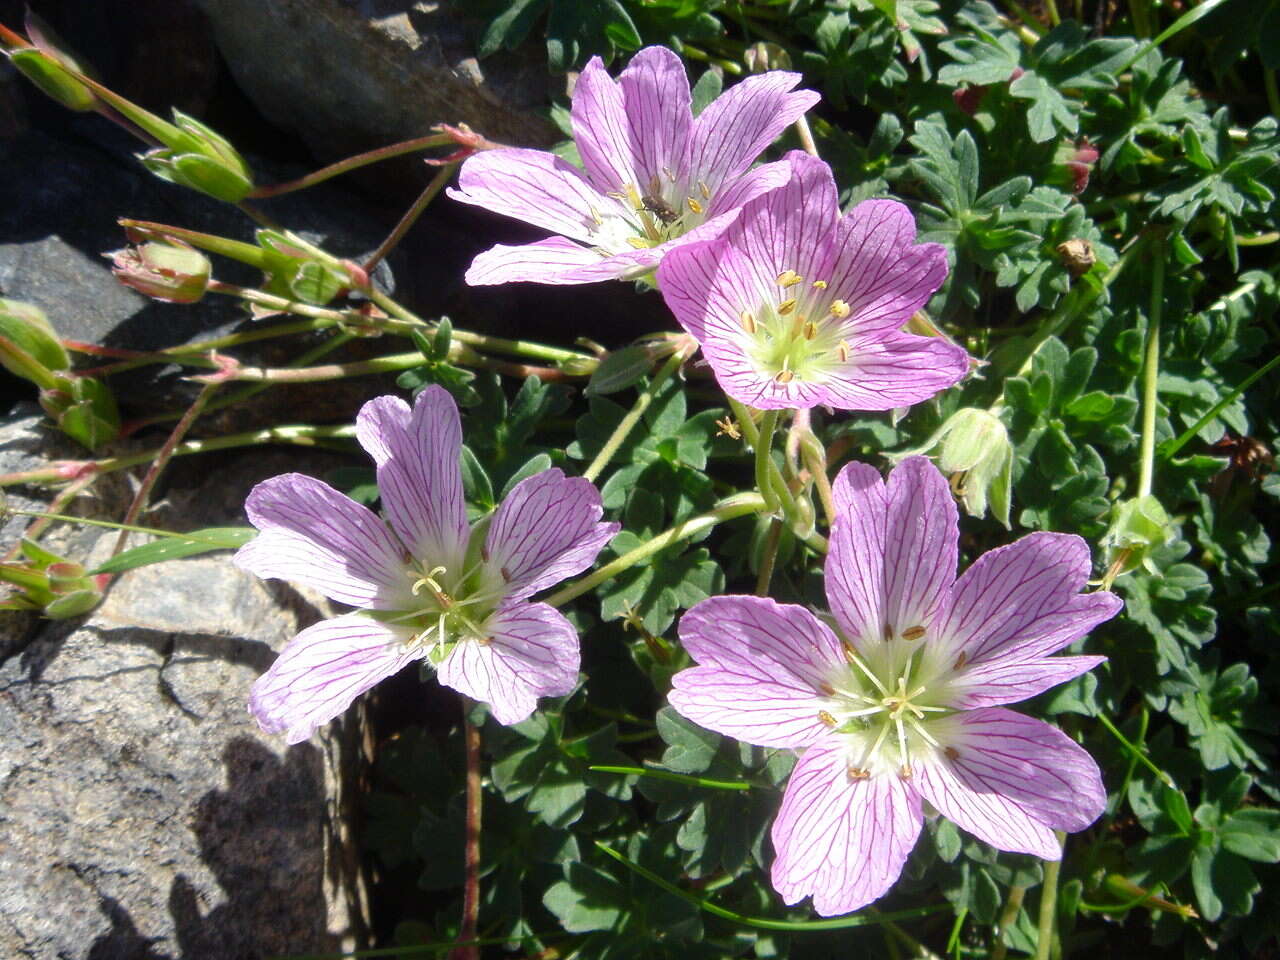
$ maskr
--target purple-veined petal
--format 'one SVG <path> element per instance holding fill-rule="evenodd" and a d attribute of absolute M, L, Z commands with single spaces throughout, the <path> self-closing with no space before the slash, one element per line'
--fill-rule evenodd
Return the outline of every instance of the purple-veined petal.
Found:
<path fill-rule="evenodd" d="M 521 480 L 505 499 L 494 516 L 486 537 L 485 556 L 490 569 L 500 572 L 507 584 L 506 597 L 525 598 L 587 568 L 620 527 L 617 523 L 599 523 L 603 510 L 599 493 L 591 482 L 582 478 L 568 478 L 557 467 Z"/>
<path fill-rule="evenodd" d="M 839 472 L 833 485 L 833 496 L 837 517 L 830 534 L 829 549 L 824 571 L 826 594 L 832 611 L 846 636 L 863 653 L 881 642 L 884 619 L 884 564 L 886 521 L 889 509 L 887 489 L 878 471 L 866 464 L 850 463 Z"/>
<path fill-rule="evenodd" d="M 353 606 L 396 609 L 409 595 L 411 585 L 402 547 L 376 514 L 313 477 L 293 473 L 277 476 L 255 486 L 246 500 L 245 509 L 251 523 L 261 531 L 258 536 L 237 551 L 234 558 L 236 565 L 259 577 L 284 579 L 316 589 L 333 600 Z"/>
<path fill-rule="evenodd" d="M 289 744 L 306 740 L 316 728 L 344 712 L 355 698 L 421 655 L 410 653 L 405 642 L 412 637 L 412 629 L 379 622 L 356 613 L 320 622 L 302 631 L 287 644 L 270 669 L 252 685 L 248 707 L 264 731 L 284 734 Z"/>
<path fill-rule="evenodd" d="M 929 723 L 928 728 L 944 747 L 952 748 L 945 758 L 956 780 L 974 792 L 1001 795 L 1046 827 L 1071 832 L 1085 829 L 1099 817 L 1105 807 L 1106 793 L 1097 764 L 1087 752 L 1059 730 L 1042 721 L 999 707 L 963 712 Z M 968 830 L 973 828 L 946 814 Z M 988 841 L 1009 850 L 995 840 Z"/>
<path fill-rule="evenodd" d="M 831 286 L 851 307 L 852 312 L 846 323 L 851 333 L 862 335 L 898 329 L 916 311 L 921 308 L 946 278 L 948 267 L 944 248 L 937 244 L 915 244 L 916 224 L 908 208 L 897 201 L 874 199 L 857 204 L 837 225 L 830 279 Z"/>
<path fill-rule="evenodd" d="M 792 151 L 785 157 L 791 168 L 791 176 L 785 185 L 765 193 L 744 206 L 739 217 L 725 234 L 727 240 L 740 249 L 757 274 L 772 283 L 783 271 L 793 270 L 809 281 L 827 278 L 830 269 L 832 240 L 839 215 L 835 182 L 828 164 L 799 151 Z"/>
<path fill-rule="evenodd" d="M 637 189 L 644 194 L 654 183 L 661 187 L 670 183 L 687 167 L 690 136 L 693 124 L 691 109 L 691 93 L 685 68 L 679 57 L 666 47 L 650 46 L 639 51 L 620 74 L 618 82 L 621 89 L 628 123 Z"/>
<path fill-rule="evenodd" d="M 744 360 L 749 337 L 742 326 L 741 315 L 743 311 L 754 312 L 766 293 L 765 274 L 736 247 L 722 237 L 709 242 L 682 244 L 668 251 L 658 269 L 657 280 L 665 302 L 680 324 L 703 345 L 704 351 L 720 349 Z M 709 351 L 708 359 L 716 363 Z M 774 276 L 766 278 L 772 284 Z"/>
<path fill-rule="evenodd" d="M 806 90 L 791 92 L 800 79 L 800 74 L 772 70 L 765 74 L 749 77 L 732 87 L 710 104 L 694 121 L 689 166 L 689 181 L 694 187 L 700 181 L 706 185 L 714 198 L 722 185 L 745 172 L 765 148 L 821 98 L 816 92 Z"/>
<path fill-rule="evenodd" d="M 958 511 L 946 480 L 934 464 L 925 457 L 908 457 L 895 467 L 887 481 L 888 509 L 885 542 L 885 631 L 898 635 L 915 625 L 929 625 L 942 598 L 954 582 L 958 559 Z"/>
<path fill-rule="evenodd" d="M 589 181 L 602 193 L 620 190 L 634 178 L 635 161 L 630 136 L 630 129 L 621 88 L 608 74 L 599 56 L 592 58 L 580 73 L 572 94 L 571 119 L 575 142 Z"/>
<path fill-rule="evenodd" d="M 1029 698 L 1070 680 L 1106 661 L 1104 656 L 1072 656 L 1043 658 L 1032 660 L 1012 660 L 997 658 L 961 668 L 947 683 L 946 703 L 958 709 L 969 710 L 1018 702 Z"/>
<path fill-rule="evenodd" d="M 781 807 L 772 829 L 772 840 L 777 856 L 771 868 L 771 882 L 786 903 L 792 904 L 812 894 L 815 912 L 827 916 L 851 912 L 881 897 L 896 880 L 920 832 L 922 817 L 919 796 L 909 784 L 892 774 L 853 780 L 848 775 L 844 745 L 822 740 L 808 748 L 791 775 Z"/>
<path fill-rule="evenodd" d="M 416 561 L 428 570 L 440 564 L 451 568 L 462 562 L 468 534 L 460 462 L 462 440 L 461 425 L 456 403 L 445 389 L 434 385 L 426 387 L 417 397 L 412 409 L 400 398 L 386 395 L 367 402 L 360 410 L 356 424 L 357 440 L 375 461 L 383 508 L 391 526 Z"/>
<path fill-rule="evenodd" d="M 483 644 L 472 638 L 462 640 L 439 666 L 439 681 L 475 700 L 487 703 L 496 720 L 507 725 L 522 721 L 533 712 L 540 697 L 564 695 L 572 691 L 577 682 L 580 661 L 579 640 L 576 630 L 557 610 L 545 604 L 516 601 L 505 604 L 489 617 L 483 626 L 489 641 Z"/>
<path fill-rule="evenodd" d="M 709 222 L 728 212 L 736 210 L 768 192 L 785 185 L 791 176 L 791 165 L 787 160 L 781 160 L 759 166 L 731 179 L 712 197 L 707 213 Z M 722 230 L 731 221 L 725 221 L 720 228 Z"/>
<path fill-rule="evenodd" d="M 873 334 L 847 337 L 849 360 L 834 366 L 821 384 L 828 397 L 822 402 L 840 409 L 863 410 L 888 410 L 926 400 L 963 379 L 969 368 L 969 357 L 964 349 L 937 338 L 920 336 L 896 331 L 882 331 Z"/>
<path fill-rule="evenodd" d="M 546 284 L 576 284 L 630 278 L 654 269 L 662 258 L 662 247 L 637 250 L 606 256 L 596 249 L 584 246 L 566 238 L 557 236 L 520 246 L 497 245 L 477 256 L 464 276 L 468 285 L 490 285 L 511 282 L 534 282 Z"/>
<path fill-rule="evenodd" d="M 481 151 L 468 158 L 459 172 L 458 188 L 447 191 L 451 198 L 491 210 L 589 244 L 593 244 L 596 224 L 592 211 L 608 210 L 615 202 L 591 186 L 576 167 L 550 153 L 522 148 Z"/>
<path fill-rule="evenodd" d="M 986 663 L 996 659 L 1025 660 L 1040 659 L 1076 641 L 1098 624 L 1114 616 L 1122 606 L 1121 599 L 1108 592 L 1080 594 L 1091 572 L 1090 550 L 1084 540 L 1074 535 L 1037 531 L 1013 543 L 984 553 L 955 583 L 947 609 L 937 620 L 934 642 L 953 660 L 963 654 L 968 664 Z"/>
<path fill-rule="evenodd" d="M 679 628 L 682 644 L 699 665 L 675 674 L 668 700 L 679 713 L 705 728 L 760 746 L 800 747 L 829 732 L 817 717 L 826 700 L 822 688 L 836 673 L 848 671 L 838 638 L 810 612 L 799 605 L 779 605 L 771 599 L 747 596 L 719 596 L 702 601 L 683 615 Z"/>

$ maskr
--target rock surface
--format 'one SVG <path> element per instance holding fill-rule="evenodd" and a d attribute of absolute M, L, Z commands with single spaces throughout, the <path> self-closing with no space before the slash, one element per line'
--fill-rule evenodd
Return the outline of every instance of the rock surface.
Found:
<path fill-rule="evenodd" d="M 302 137 L 321 158 L 332 159 L 391 142 L 426 135 L 433 124 L 465 122 L 496 141 L 528 146 L 545 146 L 557 138 L 542 114 L 549 86 L 544 62 L 518 53 L 477 63 L 468 35 L 469 27 L 459 15 L 467 5 L 407 0 L 276 0 L 266 5 L 257 0 L 197 0 L 211 23 L 217 43 L 239 85 L 270 120 Z"/>
<path fill-rule="evenodd" d="M 58 960 L 233 960 L 350 949 L 361 944 L 367 921 L 365 893 L 348 827 L 346 786 L 356 765 L 358 721 L 336 724 L 310 742 L 291 747 L 260 733 L 244 709 L 249 687 L 287 640 L 321 613 L 307 600 L 285 587 L 264 583 L 236 569 L 225 552 L 122 573 L 101 606 L 84 620 L 39 624 L 0 657 L 0 830 L 0 956 Z M 147 520 L 168 526 L 242 522 L 236 507 L 249 483 L 282 469 L 289 458 L 272 454 L 227 463 L 207 489 L 191 488 Z M 20 461 L 29 425 L 19 418 L 0 432 L 0 462 Z M 115 535 L 108 533 L 92 548 L 79 533 L 76 559 L 105 556 Z"/>

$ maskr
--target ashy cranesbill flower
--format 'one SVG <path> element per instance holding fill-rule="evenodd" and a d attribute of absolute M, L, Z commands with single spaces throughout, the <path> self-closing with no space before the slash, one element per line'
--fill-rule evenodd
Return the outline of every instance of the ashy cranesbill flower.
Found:
<path fill-rule="evenodd" d="M 734 223 L 716 239 L 672 251 L 663 261 L 656 277 L 665 300 L 681 324 L 698 340 L 723 390 L 735 399 L 761 409 L 802 408 L 823 404 L 842 409 L 884 410 L 916 403 L 959 381 L 969 369 L 967 352 L 942 340 L 902 332 L 903 325 L 944 281 L 947 271 L 946 255 L 940 244 L 915 244 L 915 223 L 906 206 L 891 200 L 867 200 L 841 218 L 831 169 L 821 161 L 795 151 L 787 156 L 793 172 L 787 183 L 747 203 Z"/>
<path fill-rule="evenodd" d="M 744 79 L 711 103 L 696 119 L 692 116 L 690 85 L 679 57 L 661 46 L 640 50 L 615 82 L 597 56 L 580 73 L 572 98 L 572 124 L 583 170 L 548 152 L 525 149 L 491 150 L 469 157 L 460 170 L 459 187 L 448 195 L 544 228 L 558 235 L 525 246 L 496 246 L 475 259 L 465 278 L 472 285 L 525 281 L 571 284 L 639 276 L 651 270 L 673 246 L 714 236 L 731 222 L 744 202 L 787 179 L 786 165 L 769 163 L 753 170 L 750 165 L 775 138 L 820 98 L 813 91 L 792 91 L 800 75 L 779 70 Z"/>
<path fill-rule="evenodd" d="M 440 681 L 485 704 L 502 724 L 518 723 L 535 709 L 537 697 L 567 694 L 576 684 L 580 657 L 577 632 L 555 608 L 528 600 L 534 594 L 587 568 L 619 526 L 601 522 L 601 497 L 591 482 L 551 469 L 522 480 L 492 515 L 467 526 L 460 465 L 461 427 L 457 406 L 445 390 L 431 385 L 419 395 L 412 409 L 398 397 L 384 396 L 366 403 L 357 417 L 357 439 L 375 461 L 385 520 L 317 479 L 296 473 L 274 477 L 253 488 L 245 510 L 260 534 L 237 552 L 235 563 L 260 577 L 285 579 L 314 588 L 335 601 L 362 609 L 319 623 L 300 632 L 252 688 L 249 708 L 263 728 L 297 743 L 347 708 L 354 698 L 413 661 L 425 660 L 437 668 Z"/>
<path fill-rule="evenodd" d="M 1053 830 L 1083 830 L 1102 813 L 1106 797 L 1097 766 L 1087 753 L 1055 727 L 1004 708 L 1092 669 L 1103 657 L 1052 656 L 1116 613 L 1122 604 L 1112 593 L 1079 593 L 1090 573 L 1090 550 L 1078 536 L 1038 532 L 982 556 L 957 580 L 957 515 L 947 483 L 928 460 L 917 457 L 902 461 L 885 484 L 869 465 L 850 464 L 834 484 L 839 516 L 832 531 L 824 581 L 835 624 L 825 623 L 806 608 L 756 597 L 716 596 L 697 605 L 681 619 L 680 638 L 699 665 L 676 674 L 669 700 L 681 714 L 704 727 L 761 746 L 803 749 L 772 829 L 772 883 L 788 904 L 811 895 L 818 914 L 849 912 L 882 896 L 897 877 L 920 832 L 924 802 L 974 836 L 1000 849 L 1056 860 L 1062 854 Z"/>

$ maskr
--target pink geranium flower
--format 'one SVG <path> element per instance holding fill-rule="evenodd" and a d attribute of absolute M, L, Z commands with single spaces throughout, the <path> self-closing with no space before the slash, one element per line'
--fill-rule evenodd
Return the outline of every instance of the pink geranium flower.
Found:
<path fill-rule="evenodd" d="M 967 373 L 969 358 L 963 349 L 937 338 L 906 334 L 901 328 L 946 279 L 946 253 L 939 244 L 915 244 L 915 223 L 906 206 L 892 200 L 867 200 L 841 218 L 831 169 L 822 161 L 795 151 L 787 156 L 792 171 L 787 183 L 745 204 L 735 222 L 716 239 L 672 251 L 663 261 L 656 277 L 666 302 L 684 328 L 697 339 L 720 384 L 728 396 L 761 409 L 806 408 L 821 404 L 852 410 L 884 410 L 917 403 L 958 382 Z"/>
<path fill-rule="evenodd" d="M 692 116 L 690 87 L 680 58 L 662 46 L 640 50 L 615 82 L 596 56 L 580 74 L 572 96 L 572 124 L 583 170 L 548 152 L 526 149 L 501 149 L 479 153 L 466 160 L 450 196 L 547 229 L 559 235 L 524 246 L 497 246 L 477 257 L 465 277 L 471 285 L 526 281 L 572 284 L 639 276 L 653 269 L 667 251 L 680 244 L 713 237 L 732 221 L 743 203 L 786 180 L 786 164 L 767 164 L 753 170 L 750 165 L 773 140 L 820 98 L 813 91 L 792 91 L 800 75 L 776 71 L 744 79 L 709 105 L 696 119 Z"/>
<path fill-rule="evenodd" d="M 619 526 L 601 522 L 600 496 L 591 482 L 551 469 L 520 481 L 493 515 L 467 525 L 460 464 L 461 426 L 457 407 L 445 389 L 431 385 L 419 395 L 412 409 L 398 397 L 384 396 L 366 403 L 357 417 L 357 439 L 375 461 L 385 519 L 314 478 L 294 472 L 257 484 L 246 501 L 246 513 L 261 533 L 236 553 L 236 564 L 261 577 L 291 580 L 361 610 L 323 621 L 298 633 L 252 689 L 249 708 L 264 729 L 297 743 L 347 708 L 354 698 L 413 661 L 424 660 L 436 667 L 441 682 L 488 706 L 498 721 L 509 725 L 529 716 L 539 697 L 568 694 L 576 684 L 580 659 L 578 633 L 555 608 L 528 600 L 533 594 L 587 568 Z"/>
<path fill-rule="evenodd" d="M 705 727 L 756 745 L 803 749 L 773 827 L 772 884 L 788 904 L 812 895 L 815 911 L 826 916 L 854 910 L 880 897 L 894 883 L 921 830 L 923 801 L 973 835 L 997 848 L 1056 860 L 1062 855 L 1053 830 L 1083 830 L 1101 814 L 1107 798 L 1097 766 L 1087 753 L 1055 727 L 1004 708 L 1088 671 L 1104 659 L 1096 656 L 1052 656 L 1119 611 L 1122 602 L 1110 592 L 1080 594 L 1091 570 L 1086 542 L 1071 534 L 1035 533 L 981 556 L 957 581 L 957 513 L 945 479 L 927 459 L 916 457 L 904 460 L 885 483 L 869 465 L 847 465 L 834 484 L 838 510 L 826 565 L 826 592 L 835 620 L 831 626 L 805 608 L 756 597 L 715 596 L 685 614 L 679 628 L 684 646 L 699 665 L 676 674 L 669 700 L 682 715 Z"/>

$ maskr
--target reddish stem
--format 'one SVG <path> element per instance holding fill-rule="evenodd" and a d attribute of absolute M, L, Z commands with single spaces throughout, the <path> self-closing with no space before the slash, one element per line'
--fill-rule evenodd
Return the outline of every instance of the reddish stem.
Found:
<path fill-rule="evenodd" d="M 463 725 L 466 754 L 466 826 L 464 860 L 465 871 L 463 913 L 459 939 L 463 944 L 477 939 L 479 899 L 480 842 L 482 807 L 481 776 L 481 736 L 479 728 L 471 723 L 469 715 L 474 704 L 467 697 L 462 697 Z M 457 947 L 451 952 L 449 960 L 479 960 L 479 947 L 471 944 Z"/>

